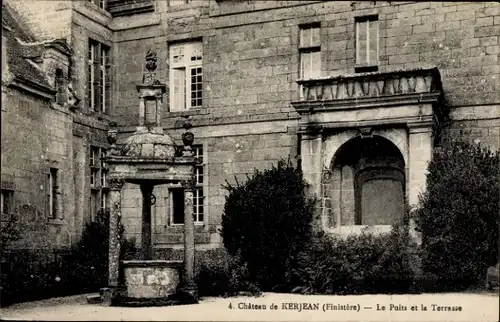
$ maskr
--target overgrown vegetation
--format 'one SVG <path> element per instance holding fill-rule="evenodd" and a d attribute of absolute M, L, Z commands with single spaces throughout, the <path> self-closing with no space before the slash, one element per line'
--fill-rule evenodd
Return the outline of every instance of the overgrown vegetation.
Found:
<path fill-rule="evenodd" d="M 71 253 L 71 257 L 66 262 L 68 272 L 71 272 L 71 279 L 76 283 L 78 283 L 78 287 L 85 291 L 97 291 L 101 287 L 107 287 L 108 271 L 109 241 L 109 211 L 105 210 L 98 213 L 95 221 L 87 224 L 80 241 L 76 244 Z M 122 259 L 129 254 L 135 252 L 135 244 L 131 241 L 127 241 L 124 236 L 124 227 L 120 222 L 118 232 L 120 237 L 121 249 L 120 255 Z"/>
<path fill-rule="evenodd" d="M 238 255 L 247 266 L 249 279 L 265 291 L 284 289 L 286 285 L 285 274 L 294 255 L 301 251 L 310 238 L 311 234 L 311 221 L 313 214 L 313 205 L 306 195 L 306 184 L 302 177 L 301 171 L 293 167 L 290 162 L 281 161 L 275 166 L 262 172 L 258 171 L 243 184 L 236 182 L 235 186 L 228 183 L 226 187 L 229 191 L 222 216 L 222 226 L 221 233 L 224 245 L 230 255 Z"/>
<path fill-rule="evenodd" d="M 249 274 L 246 263 L 243 262 L 241 256 L 228 254 L 224 248 L 217 249 L 200 252 L 196 262 L 196 277 L 199 294 L 202 296 L 233 296 L 243 293 L 255 295 L 260 293 L 259 288 L 250 281 Z"/>
<path fill-rule="evenodd" d="M 2 257 L 1 278 L 1 306 L 7 305 L 17 302 L 89 292 L 96 292 L 101 287 L 107 286 L 108 266 L 109 211 L 97 213 L 96 221 L 87 224 L 80 241 L 70 249 L 63 250 L 33 249 L 27 250 L 17 249 L 12 251 L 6 256 Z M 120 225 L 120 229 L 122 257 L 135 252 L 135 244 L 123 238 L 123 226 Z M 8 245 L 7 241 L 14 241 L 20 226 L 13 220 L 9 236 L 6 231 L 2 230 L 2 237 L 6 241 L 1 253 Z M 19 212 L 18 217 L 22 216 Z M 26 208 L 20 207 L 21 210 Z"/>
<path fill-rule="evenodd" d="M 500 195 L 500 158 L 498 152 L 494 153 L 478 144 L 473 144 L 462 141 L 454 141 L 449 145 L 434 151 L 432 160 L 428 167 L 427 190 L 420 198 L 421 207 L 416 213 L 417 225 L 422 234 L 422 267 L 425 273 L 434 275 L 439 284 L 446 288 L 465 288 L 484 278 L 488 267 L 498 264 L 499 213 Z"/>
<path fill-rule="evenodd" d="M 353 294 L 376 293 L 408 293 L 412 286 L 413 278 L 412 259 L 416 245 L 412 243 L 407 232 L 407 227 L 396 227 L 388 234 L 376 235 L 363 233 L 359 235 L 352 235 L 345 238 L 320 235 L 309 243 L 307 248 L 297 255 L 296 266 L 291 268 L 288 275 L 291 291 L 306 294 Z"/>

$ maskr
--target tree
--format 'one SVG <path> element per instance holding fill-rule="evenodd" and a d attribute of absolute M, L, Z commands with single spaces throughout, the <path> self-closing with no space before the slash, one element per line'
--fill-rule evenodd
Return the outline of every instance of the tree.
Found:
<path fill-rule="evenodd" d="M 226 187 L 229 192 L 226 201 L 222 218 L 222 226 L 221 233 L 225 247 L 231 255 L 240 254 L 242 258 L 247 264 L 250 276 L 263 290 L 270 290 L 285 284 L 285 273 L 290 260 L 310 240 L 313 211 L 312 201 L 306 197 L 306 184 L 303 179 L 301 171 L 293 167 L 290 162 L 280 161 L 277 166 L 262 172 L 258 171 L 243 184 L 232 185 L 228 183 Z"/>
<path fill-rule="evenodd" d="M 434 151 L 433 158 L 428 167 L 427 182 L 427 191 L 420 196 L 421 207 L 416 211 L 417 227 L 422 233 L 422 263 L 424 272 L 432 273 L 442 280 L 447 280 L 452 285 L 458 285 L 467 286 L 478 281 L 485 272 L 488 267 L 498 263 L 498 241 L 500 189 L 500 158 L 498 152 L 495 153 L 479 145 L 460 141 L 452 141 L 449 146 Z M 453 281 L 448 280 L 451 275 Z"/>

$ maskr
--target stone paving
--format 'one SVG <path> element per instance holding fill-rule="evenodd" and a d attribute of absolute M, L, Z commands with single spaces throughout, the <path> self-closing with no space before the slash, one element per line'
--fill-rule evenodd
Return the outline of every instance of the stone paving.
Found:
<path fill-rule="evenodd" d="M 267 321 L 271 320 L 292 321 L 302 320 L 313 321 L 345 321 L 349 320 L 364 321 L 498 321 L 499 313 L 499 293 L 484 293 L 457 293 L 435 294 L 401 295 L 322 296 L 267 293 L 259 297 L 207 298 L 202 299 L 199 304 L 178 306 L 129 308 L 119 307 L 106 307 L 99 305 L 86 304 L 86 295 L 72 296 L 18 304 L 2 309 L 0 313 L 3 320 L 69 320 L 146 321 L 166 321 L 170 320 L 183 321 L 205 320 L 216 321 Z M 427 311 L 422 310 L 426 307 Z"/>

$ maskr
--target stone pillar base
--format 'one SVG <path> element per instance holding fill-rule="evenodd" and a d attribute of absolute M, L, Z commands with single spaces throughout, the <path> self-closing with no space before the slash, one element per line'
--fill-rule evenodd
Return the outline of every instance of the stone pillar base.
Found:
<path fill-rule="evenodd" d="M 180 300 L 186 304 L 194 304 L 198 303 L 198 293 L 197 286 L 195 285 L 184 285 L 180 287 L 179 286 L 178 292 L 181 298 L 182 299 Z"/>
<path fill-rule="evenodd" d="M 116 289 L 112 287 L 107 287 L 109 288 L 102 288 L 100 291 L 101 301 L 101 305 L 104 306 L 111 306 L 115 303 L 115 299 L 117 294 Z"/>

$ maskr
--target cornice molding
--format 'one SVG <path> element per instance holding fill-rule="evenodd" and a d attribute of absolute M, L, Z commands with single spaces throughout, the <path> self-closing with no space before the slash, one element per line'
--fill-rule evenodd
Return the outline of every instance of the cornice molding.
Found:
<path fill-rule="evenodd" d="M 48 100 L 55 100 L 56 91 L 52 89 L 47 87 L 25 79 L 17 76 L 12 79 L 10 83 L 7 84 L 8 87 L 11 87 L 26 91 L 34 95 L 42 98 Z"/>

